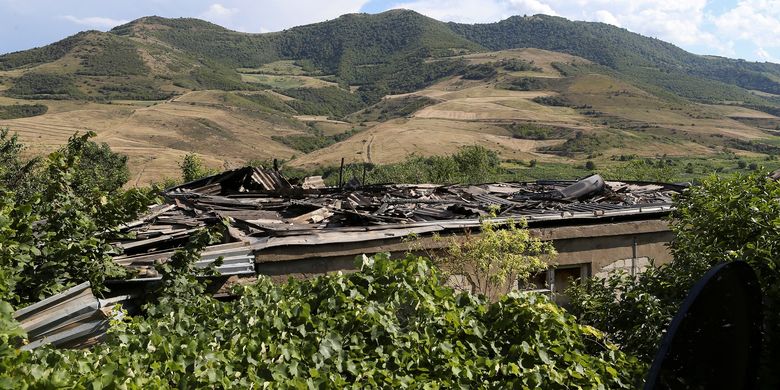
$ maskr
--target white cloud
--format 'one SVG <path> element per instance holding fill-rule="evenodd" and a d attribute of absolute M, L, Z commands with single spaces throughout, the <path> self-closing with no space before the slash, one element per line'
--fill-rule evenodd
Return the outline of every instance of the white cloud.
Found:
<path fill-rule="evenodd" d="M 510 0 L 508 1 L 512 8 L 519 10 L 521 10 L 525 13 L 532 14 L 545 14 L 550 15 L 557 16 L 558 14 L 551 6 L 541 1 L 537 0 Z"/>
<path fill-rule="evenodd" d="M 415 0 L 394 4 L 393 8 L 409 8 L 437 19 L 469 23 L 480 22 L 494 22 L 512 15 L 537 14 L 557 15 L 576 20 L 598 21 L 625 28 L 635 32 L 685 46 L 697 45 L 707 47 L 723 55 L 727 55 L 733 52 L 728 43 L 722 41 L 704 28 L 709 19 L 705 13 L 706 0 L 486 0 L 480 1 L 458 0 Z"/>
<path fill-rule="evenodd" d="M 755 53 L 756 57 L 761 60 L 769 62 L 778 63 L 780 63 L 780 59 L 777 58 L 772 55 L 763 48 L 762 47 L 758 47 Z"/>
<path fill-rule="evenodd" d="M 219 3 L 215 3 L 210 6 L 201 16 L 205 18 L 212 18 L 216 19 L 227 18 L 235 14 L 239 11 L 238 8 L 228 8 L 223 5 Z"/>
<path fill-rule="evenodd" d="M 453 21 L 465 23 L 493 22 L 513 15 L 505 5 L 498 1 L 492 1 L 476 2 L 468 0 L 418 0 L 393 4 L 390 8 L 397 9 L 410 9 L 441 21 Z"/>
<path fill-rule="evenodd" d="M 239 29 L 233 21 L 233 16 L 239 13 L 239 8 L 227 7 L 219 3 L 214 3 L 209 6 L 206 11 L 202 12 L 198 17 L 224 26 L 230 26 L 235 29 Z"/>
<path fill-rule="evenodd" d="M 711 16 L 712 22 L 716 27 L 720 35 L 733 37 L 737 39 L 753 42 L 760 47 L 780 48 L 780 0 L 741 0 L 734 8 L 718 16 Z"/>
<path fill-rule="evenodd" d="M 597 21 L 609 24 L 620 27 L 621 25 L 620 21 L 610 12 L 606 10 L 599 10 L 594 13 L 595 19 Z"/>
<path fill-rule="evenodd" d="M 319 22 L 337 17 L 344 14 L 360 12 L 361 7 L 366 4 L 369 0 L 301 0 L 297 1 L 285 0 L 222 0 L 219 4 L 226 9 L 234 9 L 241 10 L 227 16 L 222 20 L 211 20 L 226 27 L 246 32 L 275 31 L 300 25 Z"/>
<path fill-rule="evenodd" d="M 65 15 L 60 17 L 73 23 L 94 28 L 110 28 L 130 22 L 127 20 L 119 20 L 110 18 L 102 17 L 88 17 L 80 18 L 70 15 Z"/>

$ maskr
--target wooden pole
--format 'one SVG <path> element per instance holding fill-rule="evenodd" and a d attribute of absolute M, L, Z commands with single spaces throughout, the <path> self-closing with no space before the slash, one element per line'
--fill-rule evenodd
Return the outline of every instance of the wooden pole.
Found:
<path fill-rule="evenodd" d="M 343 185 L 343 177 L 344 163 L 344 159 L 342 156 L 341 160 L 338 184 L 339 182 L 339 187 L 340 189 Z"/>

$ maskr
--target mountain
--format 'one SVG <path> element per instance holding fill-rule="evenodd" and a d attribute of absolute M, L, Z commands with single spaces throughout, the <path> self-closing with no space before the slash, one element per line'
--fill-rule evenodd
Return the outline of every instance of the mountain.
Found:
<path fill-rule="evenodd" d="M 456 61 L 429 61 L 463 54 L 528 47 L 572 54 L 632 77 L 639 82 L 659 87 L 688 98 L 706 101 L 739 100 L 762 104 L 768 103 L 750 95 L 749 90 L 780 95 L 780 65 L 695 55 L 665 42 L 602 23 L 569 21 L 563 18 L 541 15 L 526 17 L 515 16 L 496 23 L 472 25 L 440 22 L 412 11 L 393 10 L 378 14 L 349 14 L 330 21 L 292 28 L 281 32 L 264 34 L 238 33 L 199 19 L 169 19 L 158 17 L 145 17 L 115 28 L 108 33 L 92 31 L 81 33 L 45 47 L 0 56 L 0 70 L 22 69 L 72 58 L 70 72 L 80 76 L 146 76 L 141 84 L 122 82 L 93 90 L 81 85 L 76 88 L 92 96 L 111 98 L 148 98 L 177 93 L 177 87 L 188 89 L 250 89 L 236 72 L 237 68 L 255 68 L 279 60 L 293 60 L 322 74 L 332 75 L 338 83 L 378 88 L 390 93 L 411 92 L 441 77 L 461 70 Z M 19 90 L 19 95 L 30 94 L 28 90 Z"/>
<path fill-rule="evenodd" d="M 451 29 L 466 38 L 492 50 L 502 50 L 520 47 L 532 47 L 572 54 L 585 58 L 602 65 L 633 75 L 637 75 L 647 82 L 656 81 L 659 74 L 669 74 L 682 78 L 693 76 L 772 94 L 780 94 L 780 64 L 750 62 L 719 57 L 703 56 L 692 54 L 664 41 L 643 36 L 608 24 L 576 21 L 570 21 L 565 18 L 541 15 L 526 17 L 514 16 L 496 23 L 474 25 L 449 23 Z M 673 89 L 672 85 L 660 81 L 661 86 Z"/>
<path fill-rule="evenodd" d="M 602 159 L 609 165 L 614 153 L 644 156 L 697 154 L 704 155 L 735 151 L 747 157 L 772 156 L 778 149 L 775 131 L 780 130 L 780 65 L 691 54 L 673 45 L 606 24 L 574 21 L 545 15 L 515 16 L 495 23 L 477 24 L 444 23 L 404 9 L 376 14 L 348 14 L 332 20 L 265 34 L 239 33 L 199 19 L 144 17 L 105 32 L 86 31 L 43 47 L 0 56 L 0 111 L 5 113 L 0 125 L 12 127 L 34 143 L 33 152 L 49 150 L 76 130 L 91 129 L 110 144 L 131 156 L 134 172 L 145 178 L 176 174 L 176 161 L 184 152 L 197 151 L 214 165 L 266 158 L 293 159 L 292 164 L 309 167 L 331 164 L 346 155 L 363 162 L 395 162 L 410 153 L 427 155 L 454 151 L 458 145 L 476 143 L 495 148 L 508 160 L 530 159 L 570 164 L 582 159 Z"/>

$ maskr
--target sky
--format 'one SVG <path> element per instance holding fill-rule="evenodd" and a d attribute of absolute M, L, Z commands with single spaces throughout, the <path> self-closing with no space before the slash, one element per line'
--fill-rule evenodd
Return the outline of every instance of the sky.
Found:
<path fill-rule="evenodd" d="M 500 0 L 199 0 L 77 0 L 0 0 L 0 54 L 49 44 L 83 30 L 94 29 L 104 31 L 142 16 L 157 15 L 167 17 L 194 17 L 204 19 L 234 30 L 246 32 L 268 32 L 331 19 L 346 13 L 362 12 L 375 13 L 397 8 L 411 9 L 439 20 L 472 23 L 496 22 L 513 15 L 547 14 L 565 17 L 569 19 L 604 22 L 635 32 L 667 41 L 694 53 L 717 55 L 756 61 L 780 62 L 780 0 Z"/>

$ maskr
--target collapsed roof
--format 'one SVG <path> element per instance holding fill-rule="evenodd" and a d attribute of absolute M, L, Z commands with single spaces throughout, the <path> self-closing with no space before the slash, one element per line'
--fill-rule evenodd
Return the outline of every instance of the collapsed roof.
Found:
<path fill-rule="evenodd" d="M 148 283 L 161 279 L 154 265 L 170 259 L 176 249 L 183 246 L 198 229 L 223 225 L 225 242 L 205 248 L 195 266 L 208 267 L 218 259 L 223 259 L 217 269 L 223 276 L 240 275 L 255 276 L 255 264 L 263 263 L 264 250 L 303 247 L 310 253 L 317 253 L 320 245 L 354 243 L 370 254 L 376 243 L 415 234 L 460 232 L 480 227 L 482 217 L 489 216 L 496 222 L 524 219 L 532 226 L 539 224 L 577 224 L 621 218 L 658 218 L 672 210 L 672 197 L 683 189 L 680 185 L 631 182 L 609 182 L 595 174 L 577 181 L 549 180 L 521 183 L 498 183 L 474 185 L 393 184 L 363 186 L 354 178 L 344 188 L 326 187 L 321 177 L 309 177 L 294 185 L 275 170 L 246 167 L 227 171 L 164 191 L 165 203 L 151 207 L 146 215 L 121 227 L 127 238 L 114 243 L 121 253 L 114 258 L 116 262 L 137 271 L 133 279 L 121 283 Z M 129 304 L 144 288 L 123 288 L 127 294 L 99 300 L 92 293 L 89 284 L 85 283 L 16 312 L 15 316 L 30 336 L 28 350 L 50 342 L 56 346 L 83 347 L 99 341 L 107 331 L 110 318 L 123 312 L 113 310 L 116 303 Z"/>
<path fill-rule="evenodd" d="M 196 229 L 228 221 L 225 243 L 207 249 L 200 264 L 204 267 L 221 255 L 226 259 L 220 269 L 224 274 L 253 273 L 253 252 L 267 247 L 305 243 L 313 245 L 328 242 L 371 240 L 375 236 L 394 236 L 479 227 L 480 217 L 493 216 L 496 221 L 525 219 L 531 224 L 543 221 L 568 221 L 636 215 L 666 214 L 672 208 L 672 196 L 683 189 L 680 185 L 630 182 L 608 182 L 596 174 L 577 181 L 557 180 L 542 180 L 534 182 L 469 185 L 397 184 L 363 186 L 354 180 L 343 188 L 325 187 L 321 177 L 308 178 L 294 185 L 275 170 L 244 167 L 191 182 L 165 191 L 166 204 L 153 207 L 144 218 L 127 224 L 123 230 L 135 238 L 116 243 L 125 252 L 116 258 L 119 263 L 140 270 L 138 278 L 155 278 L 154 263 L 168 258 L 173 249 L 184 244 Z"/>

